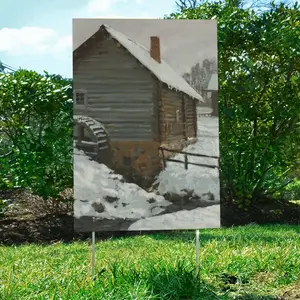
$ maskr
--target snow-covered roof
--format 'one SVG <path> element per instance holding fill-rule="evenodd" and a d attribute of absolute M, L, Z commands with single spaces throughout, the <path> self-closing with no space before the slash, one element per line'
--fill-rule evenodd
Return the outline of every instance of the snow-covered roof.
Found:
<path fill-rule="evenodd" d="M 211 76 L 210 81 L 209 79 L 208 87 L 204 90 L 211 91 L 218 91 L 218 74 L 214 73 Z"/>
<path fill-rule="evenodd" d="M 189 96 L 203 102 L 204 100 L 177 72 L 173 70 L 171 66 L 162 59 L 160 64 L 152 58 L 148 49 L 132 40 L 122 33 L 118 31 L 107 25 L 103 24 L 100 28 L 100 30 L 103 28 L 115 39 L 125 48 L 151 72 L 156 76 L 158 80 L 168 85 L 168 88 L 183 92 Z"/>

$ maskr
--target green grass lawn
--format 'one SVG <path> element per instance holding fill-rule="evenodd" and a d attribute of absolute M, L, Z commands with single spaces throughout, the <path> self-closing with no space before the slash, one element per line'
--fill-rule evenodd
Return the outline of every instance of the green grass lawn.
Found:
<path fill-rule="evenodd" d="M 283 295 L 287 289 L 292 289 L 296 297 L 297 286 L 300 282 L 299 265 L 300 267 L 300 228 L 296 226 L 256 226 L 255 225 L 218 230 L 200 230 L 201 243 L 200 256 L 200 278 L 195 278 L 195 232 L 187 232 L 120 238 L 99 242 L 96 246 L 96 279 L 92 282 L 90 275 L 91 247 L 82 241 L 69 244 L 9 246 L 0 246 L 0 299 L 152 299 L 298 299 L 300 298 L 277 298 L 276 295 Z"/>

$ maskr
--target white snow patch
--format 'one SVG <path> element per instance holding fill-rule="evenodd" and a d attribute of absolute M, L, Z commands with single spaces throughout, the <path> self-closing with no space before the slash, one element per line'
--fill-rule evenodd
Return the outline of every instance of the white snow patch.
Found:
<path fill-rule="evenodd" d="M 165 210 L 162 208 L 172 204 L 163 197 L 152 193 L 147 192 L 135 184 L 122 182 L 122 176 L 114 173 L 109 168 L 104 165 L 91 160 L 81 151 L 74 149 L 74 192 L 75 196 L 74 211 L 75 217 L 89 216 L 94 217 L 99 217 L 107 219 L 122 218 L 135 219 L 152 216 L 160 213 Z M 100 204 L 104 210 L 103 212 L 97 212 L 93 206 L 95 204 Z M 112 201 L 106 200 L 111 198 Z"/>
<path fill-rule="evenodd" d="M 220 221 L 220 205 L 214 205 L 209 207 L 203 208 L 198 208 L 189 211 L 185 210 L 163 215 L 148 218 L 139 220 L 134 223 L 130 226 L 128 230 L 161 230 L 163 225 L 163 229 L 168 230 L 192 229 L 209 228 L 218 228 L 221 226 Z"/>
<path fill-rule="evenodd" d="M 213 111 L 212 107 L 204 106 L 199 106 L 197 112 L 198 110 L 198 114 L 199 116 L 202 115 L 208 115 L 212 113 Z"/>
<path fill-rule="evenodd" d="M 215 196 L 215 200 L 220 200 L 220 195 L 219 172 L 218 168 L 213 169 L 211 168 L 199 166 L 189 165 L 187 170 L 184 169 L 184 164 L 167 161 L 167 167 L 159 175 L 156 181 L 158 185 L 158 190 L 161 195 L 168 193 L 184 194 L 183 190 L 194 190 L 194 194 L 204 200 L 207 198 L 207 193 L 211 193 Z M 196 143 L 188 146 L 183 151 L 200 154 L 219 157 L 219 134 L 218 117 L 213 117 L 201 116 L 202 111 L 199 107 L 198 112 L 198 137 Z M 202 157 L 188 156 L 188 161 L 195 163 L 206 164 L 214 166 L 218 166 L 218 159 Z M 184 161 L 184 155 L 178 154 L 173 158 Z"/>
<path fill-rule="evenodd" d="M 191 210 L 184 210 L 160 215 L 171 203 L 162 196 L 147 192 L 133 183 L 126 183 L 121 175 L 115 173 L 104 165 L 91 160 L 81 151 L 74 148 L 74 192 L 75 196 L 74 211 L 75 217 L 87 216 L 108 219 L 116 219 L 116 218 L 137 220 L 127 230 L 164 230 L 214 228 L 220 228 L 220 205 L 214 205 L 207 207 L 201 207 Z M 216 200 L 220 200 L 219 173 L 217 169 L 189 165 L 188 171 L 184 169 L 184 165 L 173 162 L 167 162 L 167 168 L 158 175 L 158 190 L 160 194 L 171 193 L 184 194 L 183 190 L 193 190 L 195 195 L 209 202 L 208 192 L 214 194 Z M 198 113 L 198 139 L 196 143 L 187 147 L 185 151 L 219 157 L 218 118 L 199 116 L 204 111 L 199 108 Z M 188 156 L 190 161 L 218 166 L 218 159 L 195 157 Z M 175 159 L 184 160 L 183 155 L 178 154 Z M 100 212 L 95 209 L 94 204 L 100 205 Z"/>

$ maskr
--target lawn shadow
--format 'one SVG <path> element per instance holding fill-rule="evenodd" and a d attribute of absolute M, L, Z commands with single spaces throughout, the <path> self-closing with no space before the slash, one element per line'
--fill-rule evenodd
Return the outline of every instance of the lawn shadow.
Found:
<path fill-rule="evenodd" d="M 103 276 L 114 277 L 110 281 L 110 289 L 115 290 L 114 287 L 123 286 L 130 290 L 135 287 L 140 285 L 145 289 L 147 289 L 149 295 L 155 299 L 185 300 L 192 299 L 220 299 L 214 292 L 212 287 L 205 282 L 199 279 L 199 277 L 195 276 L 195 270 L 192 265 L 184 261 L 178 261 L 175 265 L 151 264 L 143 265 L 143 270 L 132 268 L 123 268 L 117 263 L 111 265 L 111 267 L 107 270 L 105 272 L 101 271 L 96 279 L 100 283 L 102 280 L 102 274 L 107 274 Z"/>
<path fill-rule="evenodd" d="M 262 296 L 255 293 L 245 293 L 241 290 L 238 295 L 235 293 L 230 293 L 226 284 L 223 285 L 224 289 L 214 286 L 195 274 L 195 266 L 187 261 L 181 260 L 171 265 L 159 264 L 153 264 L 143 265 L 143 270 L 134 267 L 130 268 L 123 267 L 118 263 L 114 263 L 106 270 L 101 270 L 95 278 L 96 283 L 102 284 L 103 276 L 108 276 L 105 280 L 109 278 L 108 282 L 110 290 L 118 290 L 115 288 L 122 286 L 128 290 L 134 289 L 134 287 L 139 286 L 144 289 L 147 289 L 149 295 L 155 299 L 183 300 L 194 299 L 206 299 L 210 300 L 217 299 L 231 300 L 235 299 L 240 300 L 282 300 L 284 299 L 274 295 L 266 295 Z M 125 299 L 127 295 L 123 294 Z"/>
<path fill-rule="evenodd" d="M 149 274 L 146 281 L 149 287 L 152 291 L 153 295 L 158 297 L 158 299 L 176 299 L 180 300 L 189 299 L 219 299 L 211 287 L 206 283 L 196 278 L 194 272 L 186 270 L 181 270 L 176 268 L 169 270 L 163 270 L 161 269 L 156 271 L 154 270 Z"/>

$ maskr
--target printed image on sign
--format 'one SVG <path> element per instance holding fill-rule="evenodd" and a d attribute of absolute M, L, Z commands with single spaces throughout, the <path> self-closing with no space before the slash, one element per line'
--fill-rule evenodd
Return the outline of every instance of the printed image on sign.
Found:
<path fill-rule="evenodd" d="M 74 140 L 74 230 L 82 232 L 97 231 L 175 230 L 183 229 L 220 228 L 219 138 L 217 51 L 217 22 L 213 20 L 183 20 L 73 19 Z"/>

